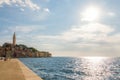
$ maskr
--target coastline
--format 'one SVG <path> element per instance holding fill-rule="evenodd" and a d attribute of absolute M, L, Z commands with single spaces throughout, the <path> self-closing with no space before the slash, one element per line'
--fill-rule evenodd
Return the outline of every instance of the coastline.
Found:
<path fill-rule="evenodd" d="M 26 66 L 18 59 L 13 59 L 6 61 L 2 61 L 1 59 L 0 64 L 0 77 L 1 79 L 0 80 L 44 80 L 42 79 L 36 74 Z"/>

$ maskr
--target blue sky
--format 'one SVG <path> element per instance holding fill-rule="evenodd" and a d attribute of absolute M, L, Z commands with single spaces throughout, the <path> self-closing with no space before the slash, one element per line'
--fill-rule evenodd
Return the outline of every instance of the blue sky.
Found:
<path fill-rule="evenodd" d="M 32 46 L 42 51 L 47 51 L 51 52 L 54 56 L 85 56 L 120 56 L 120 25 L 119 20 L 120 22 L 120 4 L 119 6 L 120 1 L 118 0 L 0 0 L 0 34 L 1 36 L 0 41 L 0 45 L 1 45 L 5 42 L 12 42 L 12 36 L 14 32 L 16 32 L 17 38 L 17 44 L 24 44 L 28 46 Z"/>

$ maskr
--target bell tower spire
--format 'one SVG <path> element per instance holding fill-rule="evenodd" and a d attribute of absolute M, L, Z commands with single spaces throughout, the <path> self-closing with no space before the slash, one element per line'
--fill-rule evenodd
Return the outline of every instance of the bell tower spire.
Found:
<path fill-rule="evenodd" d="M 16 35 L 14 31 L 13 38 L 13 46 L 17 45 L 16 44 Z"/>

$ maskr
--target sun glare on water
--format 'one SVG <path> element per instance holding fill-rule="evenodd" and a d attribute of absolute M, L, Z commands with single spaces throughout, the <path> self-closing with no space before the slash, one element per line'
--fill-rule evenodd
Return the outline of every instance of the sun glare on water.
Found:
<path fill-rule="evenodd" d="M 98 63 L 102 61 L 102 60 L 106 58 L 104 57 L 83 57 L 88 60 L 90 61 L 88 62 L 94 63 Z"/>
<path fill-rule="evenodd" d="M 91 6 L 87 8 L 82 12 L 81 17 L 83 18 L 80 20 L 85 21 L 96 21 L 100 16 L 100 9 L 96 7 L 92 6 Z"/>

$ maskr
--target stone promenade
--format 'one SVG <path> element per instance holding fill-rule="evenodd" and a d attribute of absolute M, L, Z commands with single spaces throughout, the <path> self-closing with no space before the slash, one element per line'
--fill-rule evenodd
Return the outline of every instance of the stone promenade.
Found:
<path fill-rule="evenodd" d="M 32 71 L 27 67 L 20 61 L 17 59 L 10 59 L 12 60 L 4 61 L 0 60 L 0 80 L 43 80 L 38 76 Z"/>

